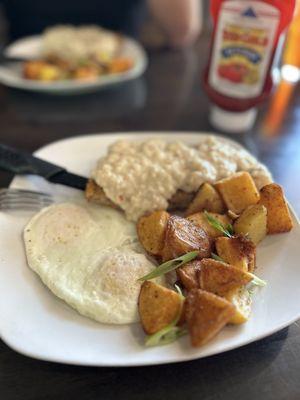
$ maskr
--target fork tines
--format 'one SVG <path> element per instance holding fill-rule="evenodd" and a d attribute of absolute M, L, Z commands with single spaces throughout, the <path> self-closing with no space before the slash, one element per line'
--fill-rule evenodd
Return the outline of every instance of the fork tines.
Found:
<path fill-rule="evenodd" d="M 27 190 L 15 189 L 5 188 L 0 190 L 0 210 L 13 210 L 17 209 L 32 210 L 40 209 L 49 205 L 53 203 L 53 199 L 51 195 L 46 193 L 38 192 Z"/>

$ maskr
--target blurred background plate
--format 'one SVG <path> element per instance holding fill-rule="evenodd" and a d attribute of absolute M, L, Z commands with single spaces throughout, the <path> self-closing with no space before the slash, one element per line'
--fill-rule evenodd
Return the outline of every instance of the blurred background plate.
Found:
<path fill-rule="evenodd" d="M 7 63 L 0 65 L 0 82 L 7 86 L 20 89 L 53 94 L 63 94 L 88 93 L 97 91 L 107 87 L 125 82 L 138 77 L 143 74 L 147 66 L 147 56 L 144 50 L 139 43 L 132 39 L 123 36 L 123 43 L 120 55 L 133 59 L 134 63 L 133 68 L 125 72 L 103 76 L 91 81 L 76 81 L 72 80 L 66 81 L 44 82 L 29 80 L 22 77 L 22 62 L 17 62 Z M 41 35 L 37 35 L 21 39 L 13 43 L 5 49 L 5 56 L 10 57 L 21 57 L 25 59 L 31 59 L 38 58 L 40 54 Z"/>

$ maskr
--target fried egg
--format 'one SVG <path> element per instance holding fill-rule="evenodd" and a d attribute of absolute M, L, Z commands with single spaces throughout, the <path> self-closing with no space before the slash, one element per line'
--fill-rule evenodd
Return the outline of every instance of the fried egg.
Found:
<path fill-rule="evenodd" d="M 136 280 L 151 271 L 155 266 L 153 262 L 148 259 L 137 239 L 135 224 L 126 220 L 122 212 L 109 208 L 90 205 L 83 206 L 71 203 L 55 204 L 42 210 L 31 219 L 24 231 L 24 239 L 27 258 L 29 267 L 36 272 L 47 287 L 57 296 L 62 299 L 81 314 L 103 323 L 125 324 L 135 322 L 139 319 L 137 305 L 141 283 Z M 162 283 L 161 278 L 156 281 Z"/>

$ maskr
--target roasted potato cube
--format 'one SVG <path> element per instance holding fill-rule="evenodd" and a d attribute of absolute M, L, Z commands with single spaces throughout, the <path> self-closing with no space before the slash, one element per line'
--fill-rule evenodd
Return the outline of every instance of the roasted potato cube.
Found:
<path fill-rule="evenodd" d="M 171 216 L 168 220 L 165 238 L 165 244 L 162 252 L 163 260 L 166 261 L 170 259 L 176 258 L 188 252 L 198 250 L 199 252 L 198 258 L 208 257 L 211 252 L 211 242 L 209 237 L 205 231 L 188 220 L 178 216 Z"/>
<path fill-rule="evenodd" d="M 236 214 L 240 214 L 244 209 L 251 205 L 255 204 L 259 201 L 260 197 L 259 193 L 251 176 L 248 172 L 238 172 L 230 177 L 220 180 L 214 185 L 221 195 L 228 209 L 232 211 Z"/>
<path fill-rule="evenodd" d="M 199 288 L 199 281 L 198 274 L 200 270 L 201 266 L 201 262 L 198 260 L 192 260 L 192 261 L 186 264 L 179 268 L 177 268 L 176 273 L 178 278 L 186 290 L 190 290 L 194 288 Z"/>
<path fill-rule="evenodd" d="M 49 64 L 47 65 L 46 65 L 41 69 L 40 74 L 38 79 L 44 81 L 53 81 L 58 80 L 63 78 L 63 76 L 62 72 L 59 67 Z"/>
<path fill-rule="evenodd" d="M 194 193 L 189 193 L 182 190 L 177 190 L 176 192 L 169 200 L 168 210 L 182 210 L 186 209 L 191 202 L 194 196 Z"/>
<path fill-rule="evenodd" d="M 199 277 L 200 288 L 206 291 L 222 296 L 229 291 L 240 287 L 245 285 L 249 283 L 253 278 L 250 274 L 238 268 L 233 266 L 210 258 L 206 258 L 201 260 L 201 268 L 200 272 Z"/>
<path fill-rule="evenodd" d="M 293 222 L 290 214 L 288 206 L 286 202 L 282 188 L 278 184 L 272 183 L 263 187 L 260 192 L 260 196 L 261 196 L 259 204 L 264 205 L 267 209 L 267 228 L 268 234 L 273 234 L 287 232 L 291 230 L 293 226 Z"/>
<path fill-rule="evenodd" d="M 150 281 L 145 281 L 141 287 L 138 303 L 138 308 L 142 326 L 145 332 L 150 335 L 160 330 L 172 322 L 180 315 L 182 307 L 182 299 L 180 295 L 174 291 Z"/>
<path fill-rule="evenodd" d="M 97 66 L 91 65 L 85 65 L 87 66 L 83 66 L 76 68 L 73 72 L 73 73 L 72 77 L 77 80 L 84 80 L 88 81 L 91 80 L 95 80 L 101 73 L 101 68 Z"/>
<path fill-rule="evenodd" d="M 155 211 L 149 215 L 141 217 L 138 221 L 137 226 L 137 231 L 139 239 L 145 250 L 154 255 L 159 255 L 163 249 L 165 240 L 165 236 L 168 220 L 170 216 L 166 211 Z"/>
<path fill-rule="evenodd" d="M 242 235 L 238 235 L 231 238 L 225 237 L 221 237 L 217 238 L 215 243 L 217 252 L 220 257 L 227 263 L 232 265 L 244 271 L 254 272 L 253 271 L 255 267 L 256 254 L 256 250 L 255 246 L 252 241 L 248 239 Z"/>
<path fill-rule="evenodd" d="M 124 57 L 118 57 L 120 58 L 116 58 L 111 61 L 108 66 L 109 73 L 121 73 L 127 71 L 133 67 L 133 63 L 132 59 Z"/>
<path fill-rule="evenodd" d="M 228 323 L 238 325 L 247 322 L 249 318 L 251 313 L 251 309 L 252 301 L 251 296 L 247 289 L 242 287 L 240 288 L 234 289 L 225 294 L 224 297 L 235 306 L 235 313 L 231 319 Z"/>
<path fill-rule="evenodd" d="M 190 215 L 204 210 L 215 213 L 221 214 L 225 212 L 225 205 L 220 195 L 216 189 L 209 183 L 205 183 L 202 185 L 187 209 L 185 215 Z"/>
<path fill-rule="evenodd" d="M 189 220 L 206 231 L 208 235 L 212 238 L 216 238 L 223 235 L 223 233 L 213 227 L 209 222 L 204 212 L 198 212 L 200 213 L 193 214 L 187 217 L 188 221 Z M 231 219 L 226 215 L 218 214 L 210 212 L 209 214 L 224 225 L 226 228 L 226 225 L 231 224 Z"/>
<path fill-rule="evenodd" d="M 192 346 L 199 347 L 205 344 L 211 339 L 228 323 L 235 313 L 235 308 L 229 301 L 214 294 L 198 289 L 193 289 L 188 292 L 185 302 L 185 316 Z"/>
<path fill-rule="evenodd" d="M 39 79 L 40 73 L 43 67 L 44 69 L 45 65 L 48 65 L 43 61 L 39 60 L 35 60 L 33 61 L 29 61 L 24 63 L 23 66 L 23 74 L 25 78 L 30 79 L 36 80 Z"/>
<path fill-rule="evenodd" d="M 234 230 L 237 234 L 241 234 L 246 235 L 256 246 L 266 236 L 267 232 L 267 211 L 266 207 L 260 204 L 256 204 L 248 207 L 244 210 L 240 216 L 234 223 Z"/>
<path fill-rule="evenodd" d="M 60 79 L 62 74 L 60 68 L 45 61 L 39 60 L 34 60 L 36 61 L 31 61 L 25 62 L 23 69 L 23 74 L 25 78 L 29 79 L 47 81 L 51 81 L 55 80 Z"/>

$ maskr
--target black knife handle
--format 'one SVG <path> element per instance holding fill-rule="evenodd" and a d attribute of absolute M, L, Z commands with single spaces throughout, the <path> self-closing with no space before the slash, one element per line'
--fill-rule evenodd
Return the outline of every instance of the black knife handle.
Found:
<path fill-rule="evenodd" d="M 24 152 L 18 150 L 2 144 L 0 144 L 0 168 L 12 173 L 19 174 L 32 174 L 41 176 L 49 180 L 55 175 L 62 172 L 67 171 L 63 168 L 37 158 L 28 153 Z"/>

